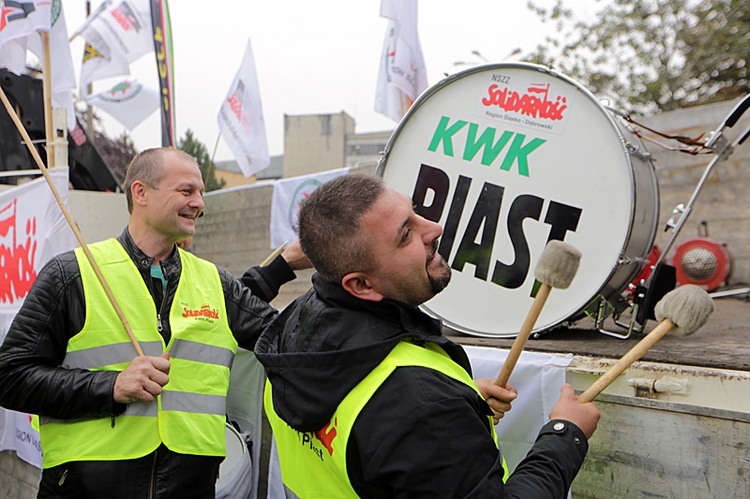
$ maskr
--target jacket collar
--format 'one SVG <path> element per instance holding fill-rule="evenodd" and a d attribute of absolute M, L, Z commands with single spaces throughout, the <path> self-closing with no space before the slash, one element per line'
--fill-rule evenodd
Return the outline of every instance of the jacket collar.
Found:
<path fill-rule="evenodd" d="M 143 273 L 149 274 L 154 258 L 147 255 L 135 244 L 131 236 L 127 227 L 126 227 L 117 239 L 127 252 L 138 269 Z M 181 271 L 181 262 L 177 246 L 173 244 L 173 250 L 169 257 L 165 260 L 161 260 L 161 266 L 167 279 L 175 275 L 180 275 Z"/>
<path fill-rule="evenodd" d="M 359 310 L 376 316 L 402 329 L 414 333 L 417 337 L 435 336 L 441 336 L 442 325 L 440 320 L 431 317 L 414 307 L 394 300 L 386 299 L 379 302 L 373 302 L 359 299 L 354 297 L 343 288 L 340 284 L 327 281 L 317 273 L 312 276 L 312 282 L 317 294 L 325 300 L 348 309 Z"/>

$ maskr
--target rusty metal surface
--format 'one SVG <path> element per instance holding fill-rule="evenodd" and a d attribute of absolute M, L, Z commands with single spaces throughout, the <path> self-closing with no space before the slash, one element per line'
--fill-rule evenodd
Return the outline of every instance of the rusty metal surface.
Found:
<path fill-rule="evenodd" d="M 641 358 L 647 361 L 745 371 L 750 371 L 750 302 L 735 298 L 720 298 L 714 300 L 716 309 L 704 327 L 690 336 L 682 337 L 668 334 Z M 625 341 L 602 334 L 594 329 L 592 320 L 583 319 L 569 329 L 562 328 L 543 335 L 539 338 L 529 338 L 525 349 L 532 351 L 567 353 L 617 359 L 629 351 L 644 335 L 635 333 Z M 514 339 L 484 338 L 465 335 L 446 328 L 445 334 L 455 341 L 462 344 L 501 348 L 510 348 Z M 658 324 L 654 321 L 648 321 L 646 333 Z M 616 329 L 608 319 L 604 326 L 609 329 Z"/>

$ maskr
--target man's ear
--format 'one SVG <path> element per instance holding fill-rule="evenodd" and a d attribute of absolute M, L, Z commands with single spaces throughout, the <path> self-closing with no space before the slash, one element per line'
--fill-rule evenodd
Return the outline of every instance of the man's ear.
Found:
<path fill-rule="evenodd" d="M 359 272 L 353 272 L 344 276 L 341 283 L 343 288 L 353 296 L 362 300 L 378 302 L 384 298 L 384 296 L 374 289 L 370 280 L 365 273 Z"/>
<path fill-rule="evenodd" d="M 141 180 L 136 180 L 130 185 L 132 199 L 134 204 L 141 206 L 145 205 L 147 201 L 147 192 L 145 184 Z"/>

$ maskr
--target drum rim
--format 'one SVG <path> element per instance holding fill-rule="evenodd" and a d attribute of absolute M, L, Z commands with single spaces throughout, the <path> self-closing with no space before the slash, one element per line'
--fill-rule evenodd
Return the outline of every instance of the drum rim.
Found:
<path fill-rule="evenodd" d="M 375 174 L 383 179 L 387 163 L 394 145 L 410 120 L 431 97 L 445 87 L 477 73 L 503 68 L 537 71 L 558 78 L 571 85 L 593 103 L 595 107 L 606 119 L 619 140 L 621 153 L 626 161 L 631 190 L 630 195 L 631 200 L 628 221 L 628 230 L 616 260 L 607 276 L 589 296 L 588 300 L 577 308 L 561 319 L 556 319 L 550 324 L 536 327 L 531 331 L 535 333 L 554 330 L 566 322 L 579 319 L 584 312 L 594 302 L 603 298 L 607 300 L 623 292 L 632 279 L 625 279 L 618 288 L 606 295 L 601 294 L 608 286 L 617 272 L 622 270 L 623 261 L 629 258 L 646 259 L 657 234 L 660 200 L 658 182 L 651 159 L 647 157 L 642 158 L 651 165 L 647 176 L 654 188 L 654 208 L 656 215 L 650 231 L 646 238 L 650 241 L 643 250 L 643 255 L 626 255 L 634 235 L 636 212 L 639 200 L 636 185 L 636 175 L 629 143 L 612 114 L 587 88 L 572 78 L 552 68 L 534 63 L 508 61 L 504 62 L 482 64 L 452 74 L 426 89 L 415 101 L 400 121 L 389 138 L 377 165 Z M 418 307 L 430 316 L 440 319 L 444 325 L 455 331 L 473 336 L 493 338 L 514 338 L 518 333 L 492 333 L 462 326 L 436 312 L 425 303 Z M 637 266 L 629 273 L 633 279 L 642 268 Z M 650 156 L 644 146 L 639 143 L 646 155 Z"/>

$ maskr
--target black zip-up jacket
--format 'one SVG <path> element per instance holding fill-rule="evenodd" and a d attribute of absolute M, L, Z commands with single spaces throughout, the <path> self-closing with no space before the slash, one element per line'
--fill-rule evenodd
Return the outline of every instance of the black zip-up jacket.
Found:
<path fill-rule="evenodd" d="M 86 315 L 84 294 L 77 260 L 72 250 L 53 258 L 43 267 L 10 328 L 0 350 L 0 407 L 61 419 L 113 417 L 123 412 L 126 405 L 113 402 L 113 391 L 117 372 L 60 368 L 69 339 L 82 329 Z M 280 255 L 267 267 L 253 267 L 238 281 L 227 271 L 218 267 L 230 327 L 241 348 L 252 350 L 261 333 L 278 312 L 267 303 L 276 296 L 281 285 L 296 276 Z M 154 282 L 149 272 L 153 259 L 144 254 L 135 244 L 126 228 L 118 239 L 132 259 L 152 294 L 159 316 L 168 317 L 182 269 L 180 257 L 176 248 L 167 260 L 160 262 L 167 281 L 166 291 L 162 292 L 162 282 Z M 167 343 L 171 335 L 169 320 L 160 320 L 162 335 Z M 199 463 L 194 471 L 201 470 Z M 118 283 L 108 283 L 112 288 Z"/>
<path fill-rule="evenodd" d="M 348 476 L 358 496 L 370 498 L 444 498 L 461 497 L 484 498 L 564 498 L 589 448 L 586 437 L 576 425 L 566 421 L 552 420 L 542 428 L 531 451 L 504 484 L 501 456 L 490 434 L 487 416 L 492 413 L 486 403 L 474 390 L 434 370 L 417 367 L 402 367 L 396 369 L 365 405 L 353 427 L 346 453 Z M 441 335 L 441 323 L 415 308 L 387 300 L 377 303 L 355 299 L 339 285 L 326 282 L 316 274 L 313 278 L 313 288 L 285 309 L 262 335 L 255 350 L 272 384 L 274 408 L 282 419 L 298 431 L 317 431 L 327 423 L 344 397 L 403 340 L 418 344 L 430 342 L 440 345 L 454 361 L 471 374 L 469 361 L 463 349 Z"/>

